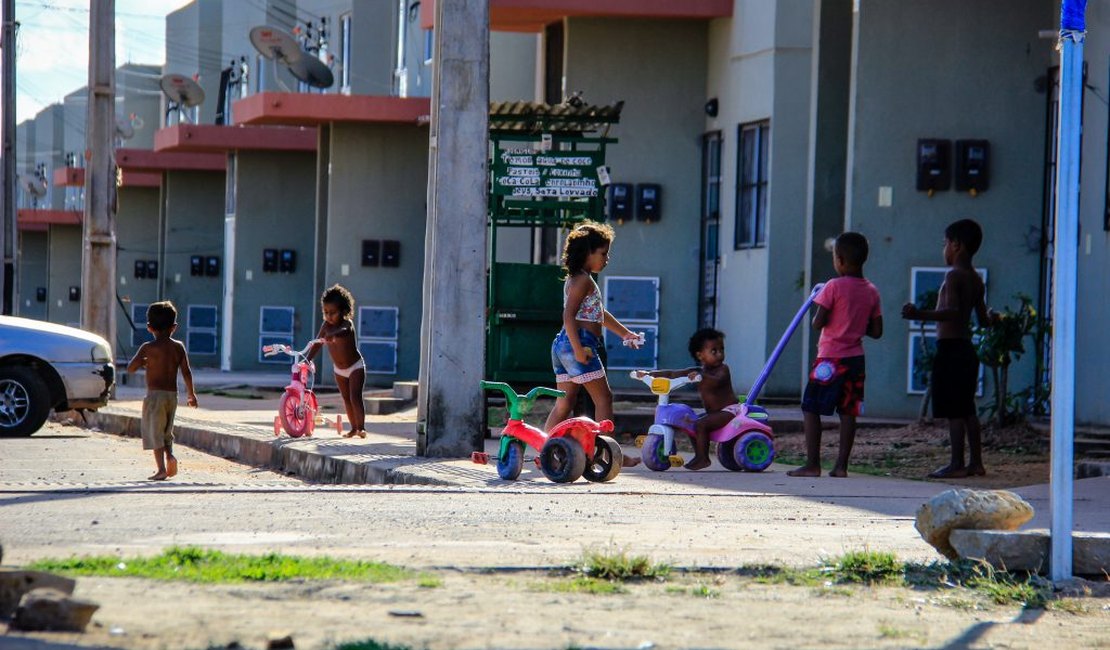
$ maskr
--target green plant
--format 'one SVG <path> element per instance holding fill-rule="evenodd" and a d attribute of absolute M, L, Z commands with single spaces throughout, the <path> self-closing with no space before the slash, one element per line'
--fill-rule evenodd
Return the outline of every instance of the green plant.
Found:
<path fill-rule="evenodd" d="M 587 550 L 574 568 L 584 576 L 606 580 L 616 581 L 658 579 L 664 579 L 671 573 L 668 565 L 653 562 L 647 556 L 631 556 L 622 548 L 611 547 L 601 550 Z"/>
<path fill-rule="evenodd" d="M 377 583 L 392 582 L 412 578 L 414 573 L 404 568 L 383 563 L 336 559 L 327 557 L 301 557 L 272 553 L 260 556 L 227 554 L 219 551 L 190 547 L 172 547 L 157 556 L 126 558 L 115 556 L 72 557 L 67 559 L 45 559 L 33 563 L 30 568 L 74 575 L 94 575 L 114 577 L 139 577 L 160 580 L 180 580 L 204 583 L 251 582 L 267 582 L 300 579 L 322 580 L 329 579 L 357 580 Z"/>
<path fill-rule="evenodd" d="M 848 552 L 827 566 L 827 570 L 840 582 L 860 583 L 870 585 L 889 582 L 902 578 L 904 568 L 903 563 L 899 561 L 893 553 L 866 550 Z"/>
<path fill-rule="evenodd" d="M 975 332 L 978 342 L 978 352 L 981 362 L 990 369 L 993 382 L 994 400 L 984 408 L 991 422 L 1002 426 L 1022 420 L 1028 411 L 1043 409 L 1042 403 L 1048 397 L 1047 386 L 1041 386 L 1039 377 L 1033 387 L 1017 393 L 1009 393 L 1009 371 L 1011 364 L 1026 353 L 1024 340 L 1029 337 L 1039 340 L 1047 333 L 1049 326 L 1038 314 L 1029 296 L 1019 293 L 1013 296 L 1020 303 L 1014 312 L 1007 306 L 988 327 L 980 327 Z"/>

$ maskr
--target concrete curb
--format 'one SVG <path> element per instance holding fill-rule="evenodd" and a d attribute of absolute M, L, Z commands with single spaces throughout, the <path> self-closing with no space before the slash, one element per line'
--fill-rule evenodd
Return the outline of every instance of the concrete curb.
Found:
<path fill-rule="evenodd" d="M 178 416 L 174 428 L 176 443 L 207 453 L 249 465 L 296 475 L 305 480 L 328 483 L 360 484 L 457 485 L 436 476 L 431 467 L 435 459 L 420 459 L 398 455 L 359 454 L 355 456 L 322 453 L 313 438 L 293 439 L 260 432 L 258 427 L 229 424 L 220 425 L 192 421 Z M 141 416 L 108 407 L 87 415 L 89 424 L 105 432 L 137 438 L 141 437 Z"/>

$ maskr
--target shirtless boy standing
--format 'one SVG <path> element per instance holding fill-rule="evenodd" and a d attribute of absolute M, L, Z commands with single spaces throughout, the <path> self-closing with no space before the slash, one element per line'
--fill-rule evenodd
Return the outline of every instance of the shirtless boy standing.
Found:
<path fill-rule="evenodd" d="M 929 474 L 930 478 L 956 478 L 986 475 L 982 459 L 981 430 L 975 402 L 979 370 L 979 359 L 971 338 L 970 317 L 974 309 L 981 325 L 990 326 L 997 320 L 997 315 L 987 309 L 984 300 L 984 284 L 973 264 L 973 256 L 979 250 L 983 236 L 981 228 L 973 219 L 963 219 L 950 224 L 945 231 L 943 253 L 945 263 L 950 267 L 939 291 L 936 310 L 921 310 L 910 302 L 902 307 L 902 318 L 910 320 L 932 321 L 937 323 L 937 349 L 933 364 L 931 381 L 934 418 L 948 418 L 949 426 L 951 458 L 948 465 Z M 964 459 L 965 434 L 970 457 L 966 465 Z"/>

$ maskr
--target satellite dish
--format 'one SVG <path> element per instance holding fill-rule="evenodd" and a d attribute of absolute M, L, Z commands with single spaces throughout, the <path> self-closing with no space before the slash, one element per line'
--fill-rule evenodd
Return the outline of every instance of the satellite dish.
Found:
<path fill-rule="evenodd" d="M 304 58 L 303 53 L 298 43 L 293 36 L 281 30 L 263 25 L 252 28 L 249 33 L 249 38 L 252 44 L 265 58 L 276 61 L 288 67 Z"/>
<path fill-rule="evenodd" d="M 170 101 L 180 106 L 191 107 L 199 106 L 205 100 L 205 93 L 198 83 L 191 78 L 178 74 L 168 74 L 161 77 L 159 84 L 162 90 Z"/>
<path fill-rule="evenodd" d="M 118 116 L 116 119 L 116 135 L 122 140 L 128 140 L 134 136 L 134 129 L 132 125 L 132 120 L 127 116 Z"/>
<path fill-rule="evenodd" d="M 305 56 L 295 63 L 288 66 L 292 75 L 299 80 L 311 86 L 318 88 L 330 88 L 334 83 L 334 76 L 332 72 L 324 63 L 314 56 Z"/>

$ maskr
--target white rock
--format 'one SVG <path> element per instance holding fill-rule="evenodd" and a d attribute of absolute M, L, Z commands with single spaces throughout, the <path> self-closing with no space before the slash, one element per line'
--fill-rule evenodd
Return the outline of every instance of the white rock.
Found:
<path fill-rule="evenodd" d="M 950 559 L 957 559 L 959 555 L 949 542 L 949 533 L 956 529 L 987 530 L 1014 530 L 1034 517 L 1034 510 L 1030 504 L 1014 493 L 1003 490 L 950 489 L 938 494 L 920 508 L 916 515 L 915 527 L 924 540 Z"/>

